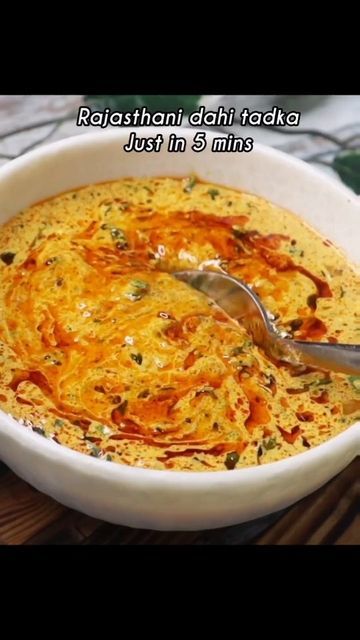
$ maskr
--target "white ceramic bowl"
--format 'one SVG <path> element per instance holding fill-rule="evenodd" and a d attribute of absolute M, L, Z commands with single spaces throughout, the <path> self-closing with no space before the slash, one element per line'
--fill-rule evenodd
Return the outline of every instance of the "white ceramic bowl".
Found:
<path fill-rule="evenodd" d="M 278 462 L 256 467 L 222 472 L 189 472 L 159 471 L 113 464 L 90 457 L 58 445 L 21 426 L 0 410 L 0 458 L 20 476 L 37 488 L 70 507 L 111 522 L 130 526 L 163 530 L 193 530 L 225 526 L 249 520 L 286 507 L 319 487 L 344 468 L 360 451 L 360 423 L 356 424 L 338 436 L 309 451 Z M 9 163 L 0 169 L 0 223 L 34 202 L 83 185 L 130 176 L 184 176 L 194 172 L 202 179 L 245 190 L 264 197 L 298 214 L 344 249 L 353 261 L 359 261 L 360 249 L 358 238 L 360 215 L 360 201 L 347 189 L 306 164 L 280 152 L 258 145 L 252 153 L 213 154 L 209 149 L 214 134 L 207 132 L 208 148 L 200 153 L 191 152 L 191 141 L 195 133 L 193 129 L 177 129 L 176 133 L 187 139 L 187 150 L 183 153 L 167 153 L 166 144 L 171 129 L 138 129 L 138 135 L 150 137 L 162 132 L 165 141 L 159 153 L 124 153 L 123 146 L 129 135 L 129 130 L 102 132 L 78 136 L 43 147 Z"/>

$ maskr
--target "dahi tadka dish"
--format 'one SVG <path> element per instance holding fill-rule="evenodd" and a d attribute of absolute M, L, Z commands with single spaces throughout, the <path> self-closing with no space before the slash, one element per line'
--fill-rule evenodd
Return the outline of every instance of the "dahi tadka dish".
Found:
<path fill-rule="evenodd" d="M 127 179 L 84 187 L 29 207 L 1 227 L 0 248 L 0 407 L 27 428 L 64 446 L 110 462 L 157 469 L 192 471 L 218 471 L 268 463 L 305 451 L 333 437 L 360 418 L 360 378 L 303 367 L 298 369 L 271 361 L 253 343 L 250 335 L 207 297 L 174 278 L 172 271 L 187 269 L 204 269 L 225 271 L 251 285 L 282 330 L 301 340 L 359 343 L 360 332 L 359 274 L 339 251 L 296 216 L 256 196 L 189 178 Z"/>

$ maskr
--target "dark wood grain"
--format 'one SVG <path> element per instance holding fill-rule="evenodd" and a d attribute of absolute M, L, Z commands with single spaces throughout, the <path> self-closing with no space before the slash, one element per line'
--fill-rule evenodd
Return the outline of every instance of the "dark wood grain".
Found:
<path fill-rule="evenodd" d="M 346 533 L 352 531 L 351 536 L 352 544 L 360 544 L 360 527 L 356 528 L 356 520 L 359 521 L 360 505 L 360 458 L 358 458 L 339 475 L 316 492 L 299 502 L 288 510 L 272 527 L 257 539 L 256 544 L 348 544 Z"/>
<path fill-rule="evenodd" d="M 358 458 L 340 474 L 320 489 L 288 509 L 248 523 L 211 531 L 195 532 L 159 532 L 112 525 L 64 507 L 52 499 L 36 490 L 15 475 L 4 465 L 0 463 L 0 544 L 11 545 L 27 544 L 32 545 L 129 545 L 172 545 L 185 544 L 208 545 L 218 544 L 225 545 L 253 544 L 260 545 L 311 545 L 326 544 L 347 545 L 360 544 L 360 458 Z"/>

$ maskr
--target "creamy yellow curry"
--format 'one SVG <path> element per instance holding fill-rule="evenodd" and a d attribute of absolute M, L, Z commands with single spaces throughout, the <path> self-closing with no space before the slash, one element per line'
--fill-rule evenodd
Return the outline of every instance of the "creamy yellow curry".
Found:
<path fill-rule="evenodd" d="M 232 274 L 250 284 L 276 319 L 277 327 L 302 340 L 360 343 L 359 275 L 338 250 L 292 214 L 260 198 L 223 187 L 202 183 L 193 178 L 128 179 L 84 187 L 27 208 L 2 227 L 0 241 L 0 407 L 27 428 L 58 443 L 106 461 L 151 468 L 202 471 L 231 469 L 272 462 L 307 450 L 341 432 L 360 417 L 360 378 L 308 368 L 295 369 L 269 360 L 252 342 L 251 336 L 208 298 L 170 275 L 177 269 L 213 269 Z"/>

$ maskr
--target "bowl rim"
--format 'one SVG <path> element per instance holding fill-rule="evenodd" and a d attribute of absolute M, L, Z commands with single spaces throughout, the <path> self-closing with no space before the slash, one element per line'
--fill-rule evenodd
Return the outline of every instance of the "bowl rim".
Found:
<path fill-rule="evenodd" d="M 43 457 L 56 464 L 62 463 L 68 467 L 76 466 L 77 470 L 100 476 L 107 477 L 111 480 L 148 480 L 163 485 L 164 479 L 169 487 L 180 486 L 191 489 L 207 487 L 212 483 L 232 484 L 238 479 L 245 482 L 270 480 L 275 475 L 282 475 L 297 469 L 315 466 L 336 448 L 342 445 L 344 449 L 350 449 L 351 444 L 359 446 L 354 446 L 354 457 L 360 453 L 360 422 L 356 422 L 342 432 L 309 450 L 266 464 L 233 469 L 231 474 L 228 470 L 214 471 L 189 471 L 158 469 L 114 463 L 88 455 L 57 443 L 34 432 L 20 423 L 7 413 L 0 409 L 0 430 L 12 440 L 25 447 L 33 449 Z M 74 147 L 82 148 L 85 152 L 86 147 L 115 139 L 122 141 L 132 131 L 140 132 L 142 136 L 150 137 L 159 133 L 167 136 L 174 132 L 188 138 L 197 132 L 205 130 L 189 127 L 123 127 L 119 130 L 101 131 L 75 135 L 34 149 L 0 167 L 0 181 L 27 166 L 33 162 Z M 360 210 L 360 199 L 347 187 L 332 177 L 309 165 L 303 161 L 280 150 L 255 142 L 253 152 L 264 156 L 277 158 L 319 180 L 327 187 L 341 193 Z M 220 133 L 207 130 L 206 134 L 210 138 L 218 137 Z M 52 197 L 60 194 L 56 193 Z"/>
<path fill-rule="evenodd" d="M 86 147 L 102 141 L 117 139 L 121 141 L 133 131 L 139 132 L 145 137 L 150 137 L 159 133 L 166 137 L 173 133 L 182 134 L 187 140 L 199 132 L 206 132 L 206 136 L 210 139 L 227 136 L 219 131 L 212 131 L 194 127 L 160 127 L 122 127 L 117 130 L 102 130 L 74 135 L 49 143 L 44 144 L 13 159 L 0 166 L 0 180 L 5 178 L 13 172 L 44 156 L 52 155 L 53 152 L 65 151 L 69 148 L 76 147 Z M 356 206 L 360 207 L 360 198 L 348 187 L 334 177 L 309 164 L 303 160 L 277 148 L 254 141 L 254 146 L 251 153 L 258 153 L 264 156 L 271 156 L 287 162 L 287 164 L 306 172 L 310 176 L 318 179 L 329 187 L 334 188 L 345 196 Z M 80 188 L 87 185 L 80 185 Z M 54 197 L 60 193 L 49 197 Z"/>

